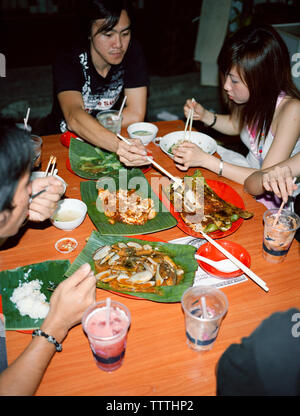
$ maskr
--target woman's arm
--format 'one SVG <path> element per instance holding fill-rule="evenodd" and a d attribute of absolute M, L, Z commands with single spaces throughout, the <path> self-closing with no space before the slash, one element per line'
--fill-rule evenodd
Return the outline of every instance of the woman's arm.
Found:
<path fill-rule="evenodd" d="M 259 171 L 253 173 L 245 180 L 244 187 L 245 191 L 253 195 L 261 195 L 265 190 L 274 192 L 278 197 L 282 198 L 284 202 L 287 202 L 288 195 L 292 195 L 293 192 L 298 186 L 293 184 L 293 178 L 300 176 L 300 152 L 298 154 L 288 160 L 282 162 L 275 166 Z"/>
<path fill-rule="evenodd" d="M 53 336 L 60 344 L 66 336 L 70 328 L 79 323 L 84 312 L 91 304 L 95 302 L 96 282 L 95 276 L 88 264 L 84 264 L 72 276 L 62 282 L 57 288 L 51 297 L 50 302 L 50 310 L 41 327 L 42 331 Z M 22 354 L 6 369 L 0 375 L 0 395 L 12 395 L 16 396 L 27 395 L 33 395 L 37 388 L 50 361 L 56 350 L 54 344 L 48 342 L 46 338 L 38 336 L 31 340 L 29 344 Z"/>
<path fill-rule="evenodd" d="M 233 117 L 234 116 L 217 114 L 217 118 L 215 124 L 211 127 L 216 130 L 227 135 L 239 135 L 240 131 L 238 120 Z M 187 118 L 190 110 L 190 109 L 194 108 L 194 115 L 193 119 L 201 121 L 209 126 L 213 123 L 215 115 L 211 112 L 205 109 L 202 105 L 195 101 L 188 99 L 185 104 L 184 109 L 184 113 Z"/>
<path fill-rule="evenodd" d="M 242 167 L 225 162 L 223 162 L 218 158 L 212 155 L 206 153 L 200 149 L 200 147 L 193 143 L 187 143 L 182 144 L 179 148 L 174 151 L 174 161 L 178 169 L 185 171 L 191 167 L 195 167 L 197 166 L 205 168 L 217 174 L 219 174 L 238 183 L 243 184 L 245 180 L 249 175 L 255 171 L 255 169 L 244 167 Z M 221 168 L 223 164 L 223 168 Z"/>
<path fill-rule="evenodd" d="M 300 135 L 300 101 L 296 100 L 287 100 L 276 115 L 274 124 L 272 123 L 275 133 L 273 142 L 267 154 L 262 166 L 265 169 L 288 159 Z M 191 143 L 183 143 L 174 153 L 174 160 L 177 167 L 181 170 L 186 170 L 191 167 L 199 166 L 210 170 L 218 174 L 220 170 L 220 160 L 215 157 L 204 152 L 197 146 Z M 222 176 L 244 185 L 246 178 L 257 170 L 255 169 L 239 166 L 225 162 L 223 162 Z"/>

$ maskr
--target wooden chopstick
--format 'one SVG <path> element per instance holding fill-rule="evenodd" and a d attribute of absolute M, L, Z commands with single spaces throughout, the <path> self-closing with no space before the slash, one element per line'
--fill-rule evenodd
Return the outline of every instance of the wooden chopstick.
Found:
<path fill-rule="evenodd" d="M 52 167 L 51 171 L 50 176 L 53 176 L 54 171 L 57 159 L 55 156 L 52 161 Z"/>
<path fill-rule="evenodd" d="M 51 164 L 54 157 L 55 156 L 51 155 L 48 163 L 47 168 L 45 172 L 45 176 L 44 174 L 45 178 L 48 174 L 49 169 Z"/>
<path fill-rule="evenodd" d="M 182 179 L 175 177 L 167 171 L 150 157 L 148 156 L 146 156 L 147 160 L 152 164 L 155 166 L 160 170 L 167 176 L 177 184 L 178 184 L 178 186 L 182 184 Z M 129 145 L 132 145 L 132 143 L 130 142 L 125 138 L 119 134 L 116 136 Z"/>
<path fill-rule="evenodd" d="M 189 124 L 192 112 L 192 109 L 190 109 L 188 115 L 186 122 L 184 131 L 184 135 L 183 140 L 185 140 L 186 136 L 187 129 Z"/>
<path fill-rule="evenodd" d="M 194 108 L 192 108 L 191 111 L 190 123 L 189 130 L 189 136 L 188 140 L 192 139 L 191 138 L 191 134 L 193 121 L 194 112 Z"/>
<path fill-rule="evenodd" d="M 261 279 L 251 270 L 225 249 L 225 248 L 220 245 L 205 233 L 202 231 L 199 232 L 204 236 L 204 238 L 208 241 L 220 251 L 237 266 L 248 276 L 264 290 L 268 293 L 269 290 L 265 282 Z"/>
<path fill-rule="evenodd" d="M 55 158 L 52 154 L 50 157 L 49 163 L 48 161 L 47 169 L 46 169 L 44 177 L 48 176 L 49 170 L 51 165 L 52 165 L 51 172 L 50 171 L 50 176 L 53 176 L 54 171 L 56 162 L 57 161 L 56 156 Z"/>

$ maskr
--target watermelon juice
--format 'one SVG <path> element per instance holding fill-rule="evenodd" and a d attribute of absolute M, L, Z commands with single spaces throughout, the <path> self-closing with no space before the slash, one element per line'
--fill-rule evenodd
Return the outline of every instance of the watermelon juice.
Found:
<path fill-rule="evenodd" d="M 103 370 L 109 372 L 118 369 L 122 364 L 124 357 L 128 330 L 131 320 L 130 313 L 126 306 L 116 301 L 111 301 L 111 304 L 109 308 L 109 319 L 107 320 L 108 309 L 105 301 L 100 301 L 87 309 L 83 316 L 82 321 L 83 328 L 88 337 L 94 358 L 98 367 Z"/>

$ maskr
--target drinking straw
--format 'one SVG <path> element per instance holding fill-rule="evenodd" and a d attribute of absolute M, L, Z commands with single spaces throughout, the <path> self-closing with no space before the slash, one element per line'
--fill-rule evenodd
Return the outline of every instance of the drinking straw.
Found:
<path fill-rule="evenodd" d="M 123 110 L 125 103 L 127 99 L 127 96 L 124 96 L 124 98 L 118 114 L 118 119 L 119 119 Z"/>
<path fill-rule="evenodd" d="M 272 226 L 274 227 L 277 224 L 279 217 L 281 214 L 283 207 L 285 204 L 285 203 L 283 200 L 278 211 L 276 215 Z"/>
<path fill-rule="evenodd" d="M 208 319 L 209 317 L 206 305 L 206 301 L 204 296 L 201 296 L 201 300 L 202 310 L 203 317 L 204 319 Z"/>
<path fill-rule="evenodd" d="M 30 112 L 30 108 L 28 108 L 26 116 L 24 119 L 24 125 L 26 131 L 28 128 L 28 121 Z"/>
<path fill-rule="evenodd" d="M 109 326 L 110 322 L 110 311 L 111 299 L 108 297 L 106 300 L 106 326 Z"/>

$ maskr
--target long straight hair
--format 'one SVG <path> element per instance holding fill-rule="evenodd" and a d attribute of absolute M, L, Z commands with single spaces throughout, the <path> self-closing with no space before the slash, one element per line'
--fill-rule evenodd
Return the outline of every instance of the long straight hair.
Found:
<path fill-rule="evenodd" d="M 300 94 L 292 79 L 289 52 L 284 42 L 275 29 L 267 25 L 251 25 L 242 28 L 225 41 L 218 58 L 218 62 L 222 80 L 224 83 L 226 77 L 232 68 L 235 67 L 239 75 L 248 88 L 250 97 L 247 103 L 240 105 L 231 102 L 224 93 L 224 97 L 232 114 L 238 118 L 240 125 L 240 129 L 247 124 L 250 129 L 255 129 L 259 138 L 266 137 L 270 129 L 276 107 L 277 98 L 281 92 L 293 98 L 300 99 Z"/>

